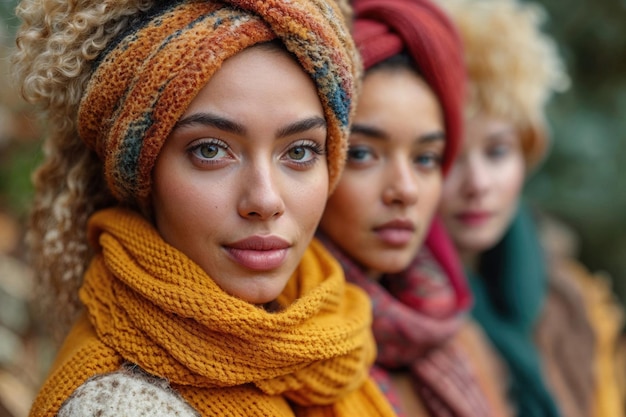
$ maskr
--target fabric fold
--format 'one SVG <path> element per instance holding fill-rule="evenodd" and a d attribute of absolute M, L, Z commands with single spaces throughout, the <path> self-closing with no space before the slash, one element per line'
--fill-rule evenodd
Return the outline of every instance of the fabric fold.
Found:
<path fill-rule="evenodd" d="M 88 316 L 79 324 L 66 343 L 79 346 L 67 353 L 71 361 L 62 358 L 46 383 L 33 408 L 32 416 L 54 415 L 60 404 L 49 402 L 49 398 L 66 398 L 91 375 L 115 371 L 124 362 L 134 363 L 150 374 L 167 379 L 178 392 L 204 415 L 222 415 L 211 404 L 221 404 L 219 410 L 246 410 L 240 403 L 248 400 L 250 409 L 269 411 L 289 410 L 293 402 L 303 409 L 320 409 L 318 414 L 308 410 L 302 415 L 354 415 L 337 412 L 343 407 L 359 407 L 362 401 L 374 404 L 366 416 L 391 416 L 393 412 L 381 392 L 367 385 L 369 365 L 374 361 L 375 348 L 370 329 L 371 321 L 370 305 L 365 292 L 352 285 L 346 285 L 339 265 L 319 242 L 313 241 L 279 301 L 283 309 L 273 313 L 224 293 L 201 268 L 163 241 L 151 224 L 132 211 L 112 207 L 96 213 L 89 221 L 89 238 L 97 247 L 97 253 L 86 275 L 80 295 Z"/>

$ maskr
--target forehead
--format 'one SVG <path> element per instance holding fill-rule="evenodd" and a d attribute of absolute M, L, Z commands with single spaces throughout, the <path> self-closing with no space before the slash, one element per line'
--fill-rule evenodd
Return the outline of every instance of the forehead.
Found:
<path fill-rule="evenodd" d="M 367 74 L 364 80 L 362 92 L 357 103 L 355 121 L 355 125 L 364 124 L 374 127 L 389 129 L 398 132 L 402 131 L 410 135 L 420 135 L 426 131 L 435 130 L 439 131 L 443 129 L 443 117 L 439 102 L 431 88 L 415 71 L 404 68 L 381 68 Z"/>
<path fill-rule="evenodd" d="M 465 130 L 465 138 L 464 142 L 466 145 L 471 144 L 478 144 L 486 141 L 509 138 L 514 138 L 519 139 L 515 125 L 511 122 L 501 117 L 493 116 L 484 113 L 480 113 L 466 119 Z"/>

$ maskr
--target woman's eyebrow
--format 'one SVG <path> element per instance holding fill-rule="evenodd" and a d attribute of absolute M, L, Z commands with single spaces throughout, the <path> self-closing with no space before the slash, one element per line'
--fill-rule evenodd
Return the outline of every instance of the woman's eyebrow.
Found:
<path fill-rule="evenodd" d="M 174 129 L 177 129 L 197 124 L 216 128 L 220 130 L 244 136 L 247 132 L 246 128 L 241 124 L 218 115 L 210 113 L 196 113 L 182 118 L 175 124 Z M 279 129 L 277 133 L 277 137 L 284 137 L 307 131 L 312 129 L 321 128 L 327 128 L 327 123 L 323 117 L 315 116 L 291 123 Z"/>
<path fill-rule="evenodd" d="M 388 136 L 384 131 L 375 127 L 363 124 L 354 124 L 351 129 L 351 134 L 359 134 L 375 139 L 386 139 Z"/>
<path fill-rule="evenodd" d="M 423 135 L 422 135 L 418 138 L 419 142 L 423 143 L 441 141 L 446 141 L 446 136 L 445 132 L 441 130 L 442 131 L 437 131 Z"/>
<path fill-rule="evenodd" d="M 197 124 L 216 128 L 223 131 L 233 133 L 240 135 L 246 135 L 246 130 L 243 125 L 215 114 L 202 112 L 204 113 L 195 113 L 180 119 L 174 126 L 173 130 Z"/>
<path fill-rule="evenodd" d="M 362 124 L 354 124 L 351 130 L 351 134 L 360 134 L 368 137 L 372 139 L 379 139 L 384 140 L 389 138 L 389 136 L 386 132 L 381 129 L 375 127 Z M 435 131 L 418 136 L 416 140 L 417 142 L 422 143 L 434 142 L 442 140 L 445 141 L 446 139 L 445 131 L 441 130 L 439 131 Z"/>
<path fill-rule="evenodd" d="M 322 128 L 326 128 L 327 126 L 326 120 L 324 118 L 317 116 L 312 117 L 308 118 L 291 123 L 279 129 L 276 134 L 277 137 L 282 138 L 314 129 Z"/>

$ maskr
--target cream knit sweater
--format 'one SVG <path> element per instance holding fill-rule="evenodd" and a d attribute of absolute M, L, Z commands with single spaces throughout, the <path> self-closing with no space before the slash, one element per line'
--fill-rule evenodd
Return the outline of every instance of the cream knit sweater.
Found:
<path fill-rule="evenodd" d="M 167 381 L 146 374 L 137 367 L 126 366 L 116 372 L 94 376 L 78 388 L 61 407 L 57 417 L 117 417 L 121 416 L 134 417 L 144 416 L 159 417 L 199 417 L 198 413 L 177 393 L 171 389 Z"/>

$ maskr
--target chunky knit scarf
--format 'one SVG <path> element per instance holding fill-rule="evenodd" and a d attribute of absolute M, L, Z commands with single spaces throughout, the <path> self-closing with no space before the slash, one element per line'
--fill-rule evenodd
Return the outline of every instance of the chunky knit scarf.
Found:
<path fill-rule="evenodd" d="M 545 302 L 548 287 L 547 272 L 540 243 L 535 232 L 535 226 L 526 208 L 522 205 L 511 226 L 500 243 L 482 257 L 479 274 L 469 272 L 471 286 L 475 297 L 475 305 L 472 313 L 507 363 L 512 376 L 511 390 L 513 399 L 518 409 L 517 415 L 521 417 L 555 417 L 560 415 L 553 398 L 547 388 L 538 351 L 533 340 L 536 326 Z"/>
<path fill-rule="evenodd" d="M 492 415 L 488 404 L 474 376 L 474 372 L 462 347 L 455 344 L 451 339 L 460 328 L 471 299 L 457 259 L 441 223 L 438 219 L 433 222 L 426 242 L 427 246 L 404 272 L 384 277 L 380 282 L 368 278 L 364 270 L 320 232 L 319 237 L 331 252 L 340 262 L 349 281 L 358 285 L 368 293 L 372 301 L 374 315 L 373 326 L 378 352 L 376 364 L 372 374 L 393 404 L 398 415 L 405 416 L 390 383 L 390 372 L 399 369 L 408 369 L 414 378 L 416 391 L 433 416 L 468 417 L 486 417 Z M 436 317 L 432 313 L 432 304 L 426 302 L 433 298 L 439 299 Z"/>
<path fill-rule="evenodd" d="M 92 328 L 73 334 L 32 408 L 31 417 L 54 416 L 65 399 L 92 375 L 116 371 L 124 361 L 135 363 L 149 373 L 168 380 L 174 389 L 204 416 L 393 416 L 393 411 L 383 395 L 367 375 L 369 366 L 374 360 L 375 348 L 370 329 L 370 305 L 366 295 L 359 289 L 345 283 L 340 267 L 318 242 L 312 243 L 289 285 L 277 301 L 284 308 L 275 314 L 223 293 L 202 269 L 161 239 L 155 229 L 139 215 L 117 208 L 97 212 L 89 222 L 89 236 L 99 250 L 87 273 L 80 295 L 87 309 Z"/>
<path fill-rule="evenodd" d="M 328 130 L 327 156 L 331 190 L 344 164 L 348 125 L 360 69 L 360 62 L 340 11 L 332 0 L 265 1 L 247 0 L 214 1 L 192 0 L 160 1 L 147 12 L 136 17 L 128 26 L 127 30 L 114 39 L 94 62 L 93 74 L 85 90 L 78 112 L 78 130 L 83 141 L 97 152 L 104 164 L 104 173 L 109 189 L 120 202 L 135 204 L 144 209 L 149 207 L 152 168 L 163 144 L 177 121 L 200 90 L 227 59 L 248 47 L 278 38 L 296 58 L 315 83 L 324 111 Z"/>

